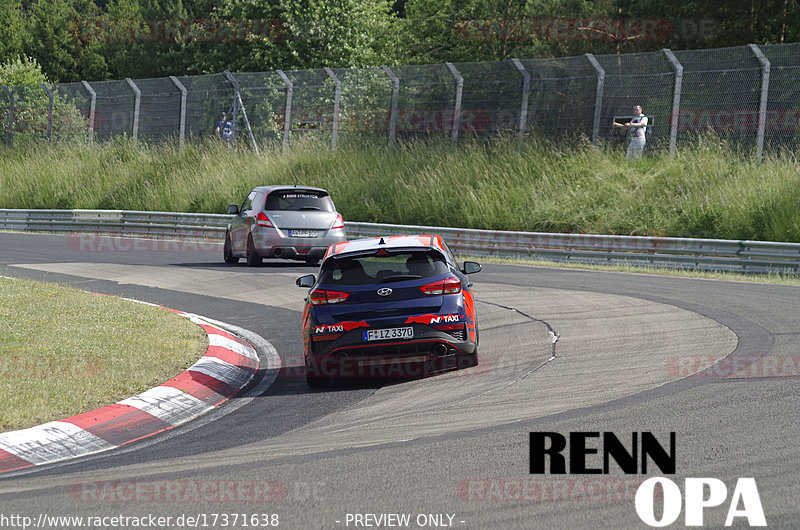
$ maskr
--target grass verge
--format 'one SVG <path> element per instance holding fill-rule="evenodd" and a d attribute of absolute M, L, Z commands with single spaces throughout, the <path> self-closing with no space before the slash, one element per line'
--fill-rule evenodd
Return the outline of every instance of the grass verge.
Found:
<path fill-rule="evenodd" d="M 207 338 L 203 330 L 188 320 L 164 309 L 111 297 L 97 295 L 60 285 L 0 277 L 0 419 L 0 432 L 20 429 L 84 412 L 115 402 L 161 384 L 193 364 L 207 349 Z"/>
<path fill-rule="evenodd" d="M 254 185 L 300 183 L 328 188 L 345 220 L 507 230 L 766 240 L 800 242 L 800 162 L 792 152 L 768 156 L 761 163 L 744 156 L 711 135 L 679 150 L 671 159 L 664 153 L 649 153 L 642 161 L 625 160 L 620 150 L 577 141 L 567 148 L 533 141 L 520 151 L 514 139 L 499 139 L 490 143 L 465 140 L 458 149 L 445 142 L 406 142 L 393 149 L 383 146 L 343 142 L 335 152 L 319 142 L 294 139 L 290 150 L 266 146 L 259 156 L 246 149 L 233 151 L 222 143 L 188 144 L 182 152 L 173 145 L 135 146 L 119 140 L 97 146 L 31 146 L 12 149 L 0 147 L 0 208 L 72 208 L 149 210 L 224 213 L 228 204 L 239 203 Z"/>

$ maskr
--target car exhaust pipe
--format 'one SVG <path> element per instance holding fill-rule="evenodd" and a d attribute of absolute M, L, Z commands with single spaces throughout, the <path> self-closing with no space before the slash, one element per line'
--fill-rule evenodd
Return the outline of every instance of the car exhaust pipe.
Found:
<path fill-rule="evenodd" d="M 274 253 L 276 257 L 277 257 L 281 255 L 282 253 L 282 248 L 278 247 L 274 250 Z"/>
<path fill-rule="evenodd" d="M 444 344 L 439 343 L 439 344 L 434 345 L 431 350 L 431 354 L 439 356 L 446 355 L 448 350 L 448 347 Z"/>

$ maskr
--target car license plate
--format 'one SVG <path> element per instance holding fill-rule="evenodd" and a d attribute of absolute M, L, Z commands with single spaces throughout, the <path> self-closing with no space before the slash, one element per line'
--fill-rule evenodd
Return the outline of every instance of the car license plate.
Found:
<path fill-rule="evenodd" d="M 290 230 L 289 233 L 290 237 L 307 238 L 315 238 L 319 236 L 319 231 L 315 230 Z"/>
<path fill-rule="evenodd" d="M 394 328 L 382 329 L 366 330 L 362 332 L 364 341 L 384 340 L 391 339 L 409 339 L 413 338 L 413 327 L 404 327 L 402 328 Z"/>

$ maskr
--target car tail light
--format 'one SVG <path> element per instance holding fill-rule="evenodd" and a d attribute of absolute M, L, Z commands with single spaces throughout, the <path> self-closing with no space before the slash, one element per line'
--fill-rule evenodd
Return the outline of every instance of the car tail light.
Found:
<path fill-rule="evenodd" d="M 274 226 L 264 212 L 258 212 L 256 219 L 257 225 L 263 227 L 274 227 Z"/>
<path fill-rule="evenodd" d="M 344 223 L 343 218 L 341 214 L 337 214 L 332 226 L 331 229 L 343 229 L 344 227 Z"/>
<path fill-rule="evenodd" d="M 344 301 L 349 297 L 349 293 L 345 293 L 333 291 L 318 290 L 310 292 L 309 299 L 312 305 L 321 305 L 338 303 Z"/>
<path fill-rule="evenodd" d="M 457 294 L 461 292 L 461 281 L 455 277 L 451 277 L 421 286 L 420 288 L 423 293 L 427 295 Z"/>

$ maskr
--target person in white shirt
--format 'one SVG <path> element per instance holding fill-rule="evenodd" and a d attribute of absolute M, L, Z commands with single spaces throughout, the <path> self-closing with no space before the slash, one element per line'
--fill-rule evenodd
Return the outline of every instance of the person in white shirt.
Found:
<path fill-rule="evenodd" d="M 613 125 L 617 127 L 624 127 L 628 129 L 630 139 L 626 153 L 626 158 L 630 158 L 641 159 L 646 142 L 645 133 L 648 122 L 648 118 L 642 114 L 642 106 L 636 105 L 633 111 L 634 117 L 627 123 L 619 123 L 614 120 Z"/>

